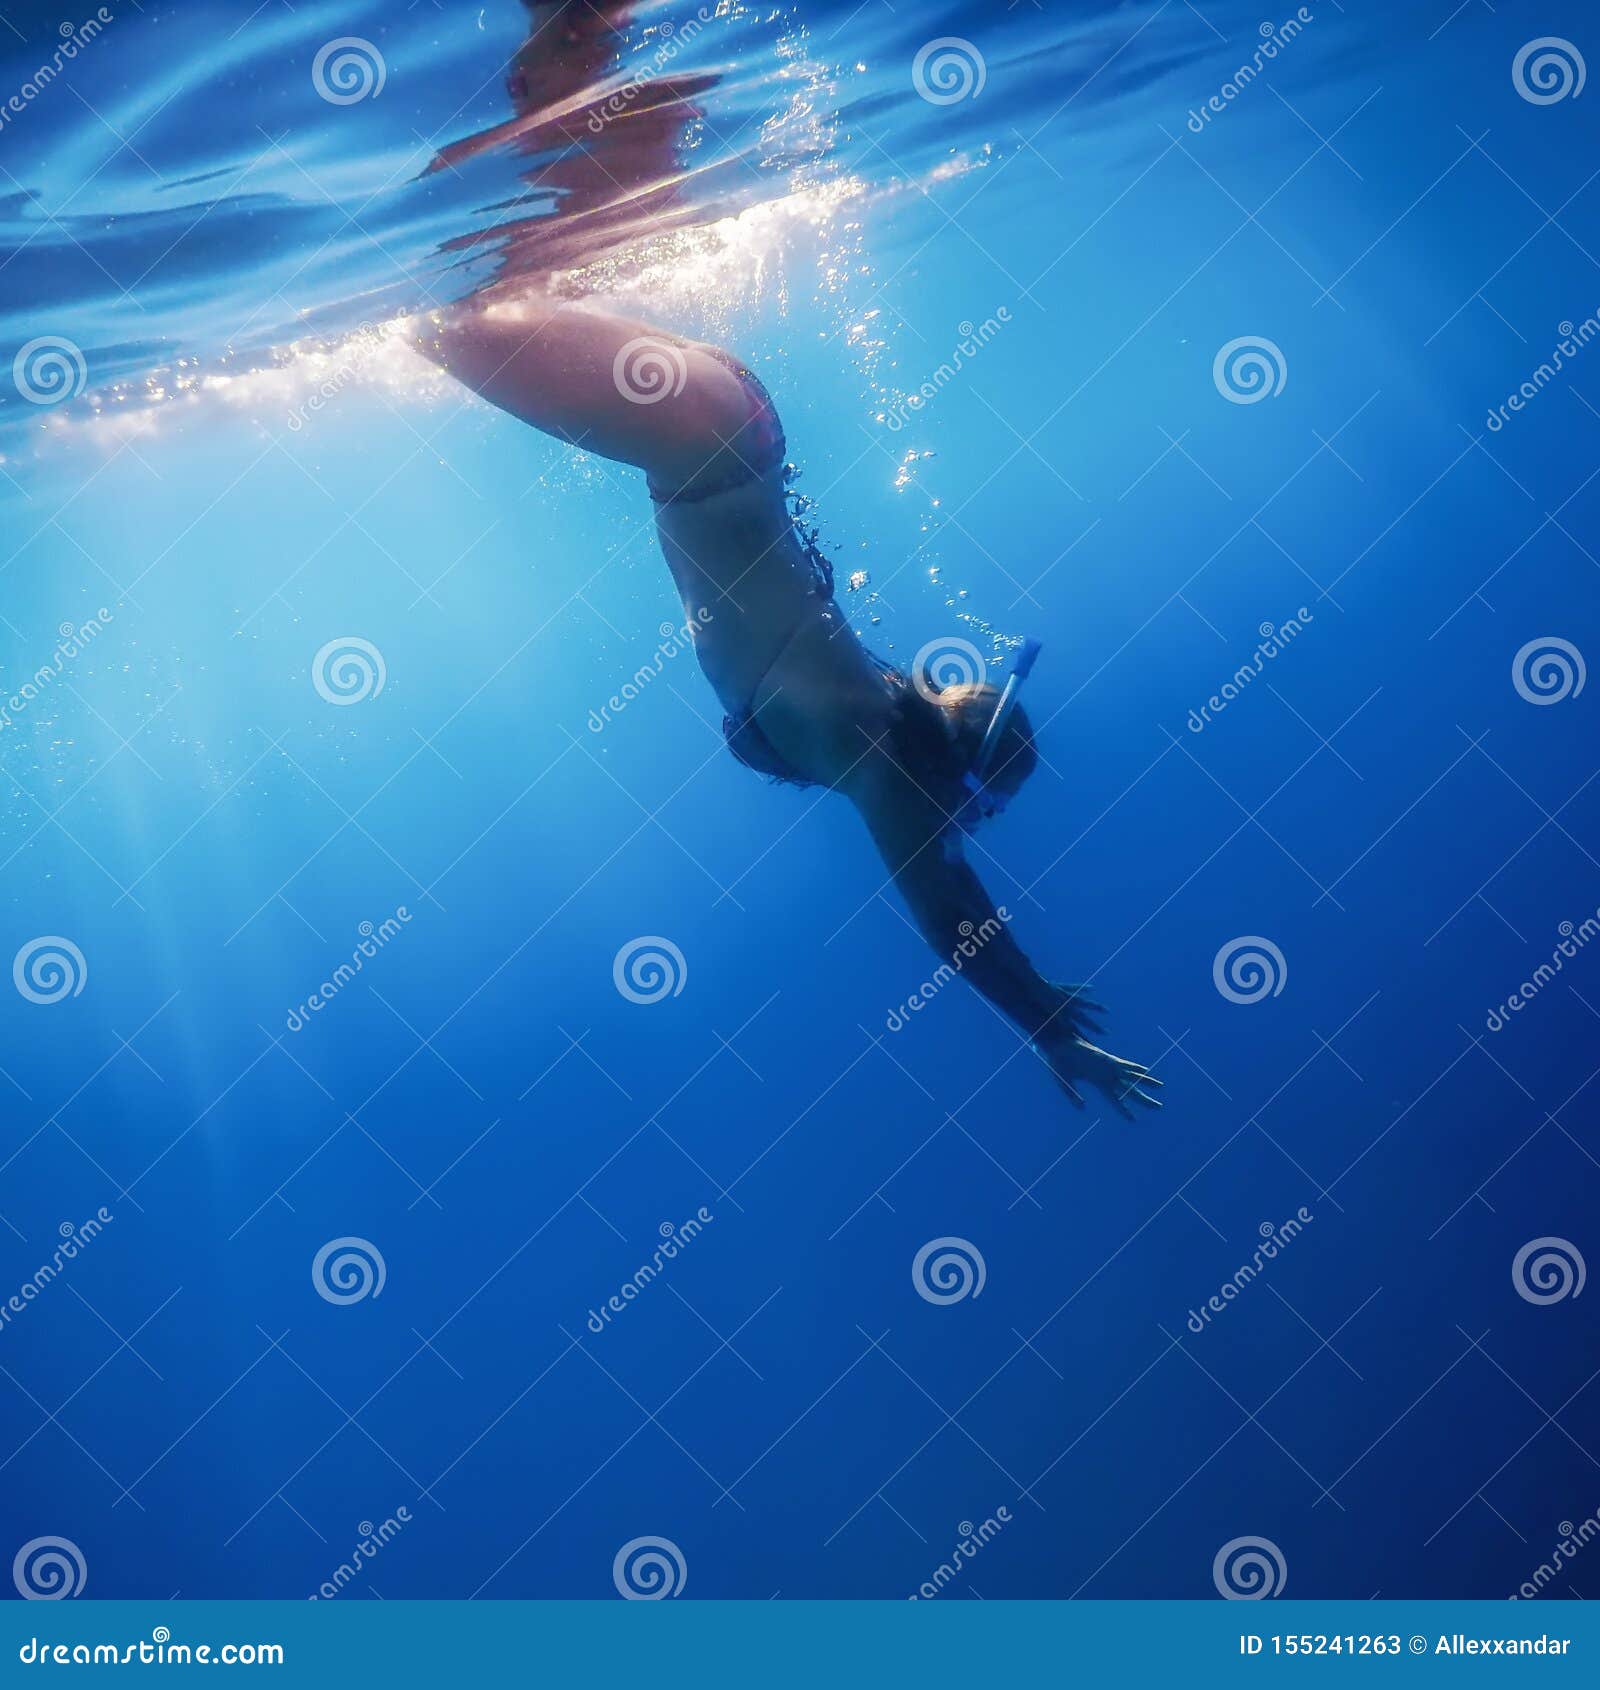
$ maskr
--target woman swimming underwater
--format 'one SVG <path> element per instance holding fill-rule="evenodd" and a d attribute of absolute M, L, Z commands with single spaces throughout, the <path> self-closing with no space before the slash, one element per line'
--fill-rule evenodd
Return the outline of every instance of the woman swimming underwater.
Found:
<path fill-rule="evenodd" d="M 1151 1073 L 1088 1042 L 1099 1007 L 1074 988 L 1045 981 L 1022 953 L 962 851 L 965 834 L 1012 799 L 1037 762 L 1027 719 L 1014 700 L 1035 648 L 1030 645 L 1005 693 L 985 684 L 936 689 L 927 676 L 907 676 L 867 652 L 833 595 L 832 570 L 790 513 L 785 435 L 771 398 L 754 374 L 727 352 L 552 294 L 549 275 L 600 253 L 624 209 L 633 226 L 670 227 L 679 208 L 670 184 L 673 146 L 696 88 L 686 77 L 636 90 L 619 115 L 592 122 L 613 88 L 595 86 L 632 8 L 588 0 L 529 5 L 532 31 L 511 69 L 512 121 L 441 153 L 436 169 L 488 146 L 511 146 L 549 161 L 526 179 L 561 194 L 561 216 L 516 225 L 493 287 L 413 324 L 418 346 L 463 384 L 523 422 L 575 446 L 644 471 L 662 547 L 682 601 L 700 666 L 724 707 L 728 747 L 743 765 L 788 783 L 831 788 L 854 803 L 927 942 L 945 962 L 962 952 L 961 972 L 1019 1028 L 1076 1106 L 1094 1086 L 1128 1119 L 1131 1104 L 1158 1107 Z M 995 935 L 969 955 L 962 936 L 978 931 Z M 657 385 L 642 390 L 633 371 L 653 368 Z M 610 130 L 602 163 L 592 142 Z"/>

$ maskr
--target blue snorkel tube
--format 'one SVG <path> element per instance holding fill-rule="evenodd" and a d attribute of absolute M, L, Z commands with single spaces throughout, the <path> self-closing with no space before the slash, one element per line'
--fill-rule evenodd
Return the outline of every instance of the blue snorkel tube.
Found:
<path fill-rule="evenodd" d="M 971 769 L 962 779 L 969 796 L 956 820 L 967 828 L 1004 811 L 1006 798 L 989 790 L 987 780 L 1005 728 L 1016 706 L 1021 689 L 1031 672 L 1042 649 L 1042 643 L 1033 637 L 1022 640 L 1012 672 L 1006 682 Z"/>

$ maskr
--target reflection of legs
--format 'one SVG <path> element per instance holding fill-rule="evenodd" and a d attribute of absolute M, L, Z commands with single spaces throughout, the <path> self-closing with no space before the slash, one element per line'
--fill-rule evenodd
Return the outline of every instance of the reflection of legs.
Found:
<path fill-rule="evenodd" d="M 668 209 L 679 204 L 677 155 L 686 127 L 699 114 L 689 97 L 712 84 L 711 78 L 606 83 L 618 40 L 634 9 L 632 0 L 547 0 L 529 5 L 530 33 L 512 68 L 511 91 L 519 116 L 500 128 L 446 150 L 438 162 L 447 166 L 497 144 L 545 157 L 522 180 L 558 201 L 554 215 L 529 218 L 450 243 L 457 250 L 492 241 L 502 245 L 500 273 L 494 288 L 433 320 L 418 320 L 418 349 L 489 401 L 536 428 L 606 457 L 645 469 L 664 485 L 683 485 L 750 421 L 751 398 L 726 362 L 711 351 L 624 317 L 559 302 L 548 294 L 549 273 L 591 261 L 608 248 L 660 226 Z"/>
<path fill-rule="evenodd" d="M 630 241 L 671 226 L 687 214 L 680 187 L 679 153 L 687 129 L 702 114 L 694 99 L 716 84 L 713 76 L 681 76 L 627 83 L 614 73 L 616 52 L 633 9 L 631 0 L 567 0 L 556 6 L 547 2 L 530 6 L 530 35 L 512 63 L 508 87 L 518 115 L 505 124 L 442 149 L 432 168 L 453 166 L 500 146 L 541 160 L 522 174 L 532 198 L 547 198 L 551 208 L 546 215 L 526 217 L 447 243 L 446 250 L 466 250 L 489 243 L 499 246 L 501 280 L 581 266 Z"/>

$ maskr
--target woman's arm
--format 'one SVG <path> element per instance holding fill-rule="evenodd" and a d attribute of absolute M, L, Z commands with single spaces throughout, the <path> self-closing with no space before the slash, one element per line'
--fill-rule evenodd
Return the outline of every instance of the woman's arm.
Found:
<path fill-rule="evenodd" d="M 1092 1015 L 1101 1008 L 1083 995 L 1083 988 L 1054 985 L 1039 974 L 1010 933 L 1008 911 L 996 907 L 962 853 L 959 831 L 891 756 L 872 754 L 842 785 L 864 818 L 898 888 L 934 953 L 961 972 L 1023 1032 L 1075 1105 L 1083 1108 L 1082 1084 L 1099 1088 L 1125 1118 L 1132 1119 L 1129 1103 L 1161 1107 L 1145 1089 L 1161 1085 L 1142 1065 L 1114 1057 L 1086 1040 L 1082 1032 L 1100 1030 Z"/>

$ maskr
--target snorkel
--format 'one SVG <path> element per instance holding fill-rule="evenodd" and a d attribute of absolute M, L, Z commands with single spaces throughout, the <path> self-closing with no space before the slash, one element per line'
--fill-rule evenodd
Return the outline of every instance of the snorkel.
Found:
<path fill-rule="evenodd" d="M 963 828 L 970 829 L 980 820 L 990 818 L 1003 812 L 1007 803 L 1006 795 L 989 790 L 987 780 L 1004 730 L 1016 706 L 1020 692 L 1042 649 L 1042 643 L 1033 637 L 1022 641 L 1013 670 L 1006 682 L 971 769 L 961 779 L 969 797 L 956 818 Z"/>

